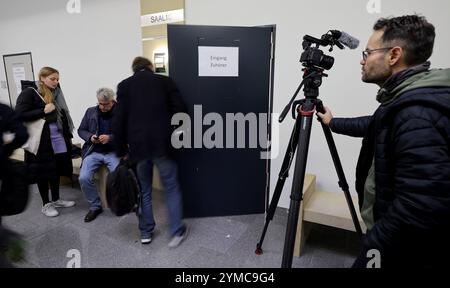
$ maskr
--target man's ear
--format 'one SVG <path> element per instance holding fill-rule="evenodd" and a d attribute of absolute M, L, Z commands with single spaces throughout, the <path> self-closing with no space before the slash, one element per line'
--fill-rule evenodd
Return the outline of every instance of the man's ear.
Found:
<path fill-rule="evenodd" d="M 395 47 L 391 49 L 389 56 L 389 64 L 392 66 L 399 65 L 403 65 L 404 59 L 404 52 L 403 48 L 399 46 L 395 46 Z"/>

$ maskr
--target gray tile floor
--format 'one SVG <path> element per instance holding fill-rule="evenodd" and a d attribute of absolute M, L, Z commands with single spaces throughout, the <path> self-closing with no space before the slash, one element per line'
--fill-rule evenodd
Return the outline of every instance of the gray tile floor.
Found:
<path fill-rule="evenodd" d="M 264 214 L 236 216 L 185 219 L 190 228 L 189 236 L 177 249 L 169 249 L 167 245 L 169 237 L 163 194 L 160 190 L 154 192 L 154 203 L 157 225 L 153 241 L 150 245 L 142 246 L 139 241 L 139 233 L 136 216 L 132 214 L 121 217 L 117 217 L 107 210 L 91 223 L 84 223 L 83 219 L 88 210 L 88 206 L 79 188 L 61 187 L 62 198 L 76 201 L 77 205 L 71 208 L 59 209 L 60 215 L 54 218 L 48 218 L 41 213 L 41 201 L 35 184 L 32 188 L 30 202 L 25 212 L 19 215 L 3 218 L 3 225 L 21 234 L 26 244 L 26 261 L 15 266 L 26 267 L 65 268 L 72 257 L 67 253 L 74 248 L 80 251 L 81 267 L 162 267 L 185 268 L 278 268 L 281 264 L 287 215 L 287 209 L 278 208 L 274 219 L 270 224 L 263 246 L 264 254 L 260 256 L 255 255 L 254 251 L 262 230 L 265 218 Z M 301 258 L 294 257 L 293 267 L 302 268 L 341 268 L 350 267 L 358 249 L 358 240 L 355 233 L 318 225 L 311 225 L 311 230 Z"/>

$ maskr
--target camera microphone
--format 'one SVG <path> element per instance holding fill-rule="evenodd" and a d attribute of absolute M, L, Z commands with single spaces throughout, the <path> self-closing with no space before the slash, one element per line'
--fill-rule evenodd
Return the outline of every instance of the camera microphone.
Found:
<path fill-rule="evenodd" d="M 359 45 L 360 41 L 356 38 L 350 35 L 345 32 L 336 30 L 332 30 L 329 32 L 331 32 L 335 39 L 336 39 L 341 43 L 347 47 L 351 49 L 356 49 Z"/>

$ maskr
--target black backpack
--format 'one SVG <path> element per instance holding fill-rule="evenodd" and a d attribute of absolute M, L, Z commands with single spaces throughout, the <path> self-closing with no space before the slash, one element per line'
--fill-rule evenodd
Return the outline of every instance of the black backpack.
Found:
<path fill-rule="evenodd" d="M 7 159 L 4 163 L 2 179 L 0 194 L 0 216 L 8 216 L 20 214 L 24 211 L 27 205 L 29 196 L 29 188 L 27 180 L 27 167 L 23 162 Z"/>
<path fill-rule="evenodd" d="M 121 216 L 131 212 L 135 212 L 140 216 L 140 187 L 132 165 L 128 160 L 122 160 L 114 171 L 108 174 L 106 190 L 106 196 L 108 204 L 112 212 L 117 216 Z"/>

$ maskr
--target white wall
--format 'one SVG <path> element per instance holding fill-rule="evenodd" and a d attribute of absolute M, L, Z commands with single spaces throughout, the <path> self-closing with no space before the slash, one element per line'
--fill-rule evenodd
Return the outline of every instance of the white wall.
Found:
<path fill-rule="evenodd" d="M 131 62 L 134 57 L 142 54 L 141 30 L 140 25 L 140 0 L 81 0 L 81 14 L 69 14 L 66 9 L 67 0 L 41 0 L 37 1 L 15 0 L 0 0 L 0 55 L 24 52 L 32 52 L 36 80 L 39 69 L 44 66 L 51 66 L 57 68 L 60 72 L 60 80 L 76 129 L 78 127 L 86 109 L 96 104 L 96 90 L 102 86 L 110 87 L 115 90 L 118 83 L 123 79 L 131 75 Z M 8 91 L 0 88 L 0 101 L 9 103 Z M 6 80 L 4 68 L 0 68 L 0 81 Z M 73 141 L 80 142 L 78 135 Z"/>
<path fill-rule="evenodd" d="M 272 24 L 277 24 L 274 111 L 280 113 L 291 97 L 303 77 L 299 60 L 302 49 L 302 37 L 306 34 L 319 37 L 330 29 L 336 29 L 345 31 L 360 39 L 362 43 L 357 50 L 335 50 L 331 55 L 336 59 L 335 64 L 329 73 L 329 78 L 325 78 L 320 90 L 320 97 L 326 105 L 331 107 L 335 116 L 357 116 L 371 114 L 377 107 L 375 96 L 378 87 L 360 82 L 360 68 L 361 51 L 365 48 L 366 42 L 372 31 L 373 25 L 378 17 L 395 16 L 414 13 L 424 14 L 436 27 L 437 35 L 434 54 L 431 60 L 434 67 L 450 67 L 450 55 L 447 50 L 450 45 L 450 35 L 447 31 L 450 23 L 449 15 L 450 1 L 434 0 L 381 0 L 381 14 L 369 14 L 366 8 L 368 0 L 342 0 L 338 1 L 326 0 L 305 1 L 287 0 L 274 1 L 270 0 L 185 0 L 186 24 L 240 26 L 250 26 Z M 327 145 L 319 124 L 315 121 L 312 132 L 307 168 L 307 172 L 317 175 L 317 190 L 341 192 Z M 335 135 L 336 143 L 351 191 L 354 191 L 355 168 L 361 140 L 343 136 Z M 294 121 L 289 118 L 280 126 L 280 156 L 272 161 L 271 178 L 271 194 L 274 188 Z M 288 207 L 293 171 L 286 183 L 279 206 Z"/>

